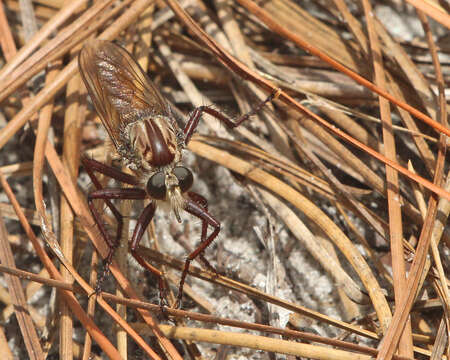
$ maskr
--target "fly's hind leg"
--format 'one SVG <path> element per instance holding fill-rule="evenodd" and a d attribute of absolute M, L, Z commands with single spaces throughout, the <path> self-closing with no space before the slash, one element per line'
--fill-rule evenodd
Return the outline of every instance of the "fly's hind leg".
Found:
<path fill-rule="evenodd" d="M 267 98 L 255 106 L 247 113 L 243 115 L 239 118 L 233 121 L 229 117 L 218 111 L 210 107 L 206 106 L 200 106 L 194 109 L 189 118 L 184 130 L 185 144 L 188 144 L 199 123 L 202 114 L 206 113 L 216 118 L 226 125 L 230 129 L 237 127 L 247 120 L 252 116 L 259 112 L 264 106 L 272 101 L 277 98 L 280 94 L 280 89 L 275 89 Z"/>

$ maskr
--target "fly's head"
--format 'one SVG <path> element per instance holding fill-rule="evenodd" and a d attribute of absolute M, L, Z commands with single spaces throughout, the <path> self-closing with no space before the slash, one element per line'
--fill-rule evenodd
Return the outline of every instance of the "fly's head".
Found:
<path fill-rule="evenodd" d="M 151 175 L 146 184 L 146 191 L 150 197 L 157 200 L 168 201 L 178 221 L 181 222 L 180 212 L 184 207 L 185 200 L 183 194 L 189 190 L 193 183 L 193 175 L 191 171 L 185 167 L 181 166 L 176 166 L 174 167 L 167 167 L 163 168 Z"/>

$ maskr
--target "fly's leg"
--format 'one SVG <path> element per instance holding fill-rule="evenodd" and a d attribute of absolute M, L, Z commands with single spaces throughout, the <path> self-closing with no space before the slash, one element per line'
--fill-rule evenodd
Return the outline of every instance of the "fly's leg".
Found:
<path fill-rule="evenodd" d="M 163 273 L 159 270 L 147 262 L 144 258 L 139 255 L 138 250 L 139 244 L 143 236 L 145 231 L 153 217 L 156 209 L 156 206 L 154 202 L 152 202 L 145 207 L 145 208 L 138 219 L 131 241 L 130 250 L 132 255 L 141 266 L 145 269 L 149 271 L 153 274 L 158 278 L 159 291 L 160 305 L 164 314 L 164 311 L 162 307 L 166 305 L 165 301 L 167 289 L 163 277 Z"/>
<path fill-rule="evenodd" d="M 97 282 L 95 292 L 97 293 L 101 292 L 101 285 L 110 272 L 110 267 L 115 251 L 119 245 L 123 226 L 123 217 L 111 201 L 112 199 L 133 200 L 143 199 L 147 196 L 145 191 L 143 189 L 135 188 L 114 189 L 110 189 L 105 189 L 97 190 L 88 195 L 88 205 L 103 237 L 109 248 L 108 254 L 104 261 L 104 268 Z M 95 206 L 93 201 L 97 199 L 103 199 L 116 219 L 117 221 L 117 230 L 115 239 L 112 240 L 105 228 L 100 214 Z"/>
<path fill-rule="evenodd" d="M 201 205 L 197 202 L 191 198 L 194 197 L 201 202 L 207 202 L 204 198 L 197 194 L 190 192 L 189 194 L 190 198 L 187 198 L 184 206 L 184 210 L 197 217 L 202 221 L 202 230 L 201 241 L 198 247 L 187 257 L 181 277 L 176 304 L 175 307 L 178 307 L 181 303 L 183 292 L 184 283 L 189 270 L 190 263 L 200 255 L 214 240 L 220 232 L 220 224 L 205 208 L 205 204 Z M 207 237 L 207 231 L 208 225 L 212 226 L 214 231 Z"/>
<path fill-rule="evenodd" d="M 94 172 L 97 172 L 123 183 L 131 185 L 138 186 L 140 181 L 134 176 L 125 173 L 111 166 L 102 163 L 90 158 L 84 157 L 81 160 L 83 165 L 85 168 L 94 185 L 97 189 L 101 189 L 102 185 L 96 176 Z"/>
<path fill-rule="evenodd" d="M 193 192 L 188 192 L 188 196 L 195 202 L 199 205 L 206 211 L 208 211 L 208 203 L 206 199 L 201 195 L 197 193 Z M 218 274 L 217 270 L 213 267 L 205 257 L 203 252 L 201 252 L 198 256 L 199 258 L 208 270 L 217 274 Z M 203 221 L 202 222 L 202 227 L 201 240 L 206 239 L 206 235 L 208 224 L 207 222 Z"/>
<path fill-rule="evenodd" d="M 187 145 L 199 123 L 202 113 L 206 113 L 213 116 L 224 123 L 228 128 L 233 128 L 237 127 L 252 116 L 259 112 L 266 104 L 272 101 L 278 97 L 280 93 L 280 89 L 275 89 L 267 98 L 251 109 L 248 113 L 241 116 L 241 117 L 234 121 L 225 115 L 218 111 L 207 106 L 202 106 L 195 108 L 193 112 L 192 112 L 184 129 L 185 143 Z"/>
<path fill-rule="evenodd" d="M 82 162 L 90 178 L 97 190 L 88 195 L 88 205 L 96 223 L 98 226 L 103 238 L 108 246 L 109 252 L 104 261 L 104 268 L 97 282 L 95 293 L 101 292 L 101 285 L 109 273 L 109 269 L 115 251 L 120 242 L 123 224 L 123 217 L 111 201 L 114 199 L 143 199 L 147 196 L 144 190 L 137 188 L 115 189 L 103 189 L 101 184 L 94 172 L 96 171 L 116 180 L 132 185 L 137 185 L 138 181 L 135 177 L 124 173 L 110 166 L 104 164 L 92 159 L 82 158 Z M 117 222 L 117 230 L 115 240 L 111 239 L 104 225 L 100 214 L 92 202 L 96 199 L 102 199 L 111 211 Z"/>

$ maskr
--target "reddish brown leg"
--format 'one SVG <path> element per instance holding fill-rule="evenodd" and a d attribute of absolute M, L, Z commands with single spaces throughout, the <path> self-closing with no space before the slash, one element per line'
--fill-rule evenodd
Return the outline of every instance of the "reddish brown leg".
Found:
<path fill-rule="evenodd" d="M 98 172 L 116 180 L 125 183 L 136 186 L 139 185 L 139 180 L 134 176 L 125 173 L 111 166 L 106 165 L 93 159 L 82 157 L 82 163 L 91 179 L 97 189 L 101 189 L 102 186 L 97 178 L 94 173 L 94 171 Z"/>
<path fill-rule="evenodd" d="M 215 117 L 224 123 L 227 127 L 232 128 L 238 127 L 240 125 L 251 116 L 255 115 L 258 112 L 268 103 L 277 97 L 279 93 L 279 89 L 275 89 L 277 90 L 272 93 L 267 98 L 251 109 L 248 113 L 241 116 L 241 117 L 234 121 L 225 115 L 218 111 L 207 106 L 202 106 L 198 107 L 192 112 L 186 125 L 184 129 L 185 142 L 186 146 L 189 142 L 194 132 L 198 125 L 201 116 L 203 112 L 207 113 Z"/>
<path fill-rule="evenodd" d="M 101 285 L 109 273 L 110 269 L 109 268 L 113 258 L 114 253 L 120 243 L 120 239 L 123 225 L 123 217 L 114 205 L 110 200 L 117 199 L 130 200 L 143 199 L 147 196 L 144 190 L 137 188 L 127 188 L 123 189 L 103 189 L 97 190 L 88 195 L 88 204 L 92 214 L 98 226 L 103 237 L 109 248 L 108 256 L 104 260 L 104 268 L 97 282 L 95 290 L 98 294 L 101 290 Z M 101 217 L 93 202 L 96 199 L 103 199 L 110 209 L 117 221 L 117 230 L 115 240 L 112 240 L 106 230 Z"/>
<path fill-rule="evenodd" d="M 88 197 L 88 205 L 103 237 L 109 248 L 109 252 L 104 261 L 104 269 L 100 275 L 96 287 L 96 293 L 101 292 L 101 284 L 109 273 L 109 269 L 115 250 L 119 244 L 122 231 L 123 221 L 123 217 L 114 205 L 110 200 L 117 199 L 144 199 L 146 196 L 146 192 L 138 188 L 116 189 L 103 189 L 101 184 L 94 172 L 96 171 L 119 181 L 133 185 L 138 185 L 137 179 L 114 168 L 101 163 L 95 160 L 86 158 L 82 158 L 82 162 L 88 174 L 95 186 L 98 190 L 91 193 Z M 102 199 L 111 211 L 117 221 L 117 229 L 115 241 L 113 241 L 106 230 L 102 220 L 101 216 L 93 204 L 93 199 Z"/>
<path fill-rule="evenodd" d="M 193 192 L 188 192 L 188 196 L 195 202 L 199 205 L 206 211 L 208 211 L 208 203 L 206 199 L 201 195 L 197 193 Z M 217 274 L 217 271 L 209 262 L 204 256 L 203 252 L 198 255 L 198 256 L 208 270 L 213 272 Z M 208 225 L 205 221 L 202 221 L 202 228 L 201 239 L 205 239 Z"/>
<path fill-rule="evenodd" d="M 141 266 L 149 271 L 153 274 L 158 277 L 159 290 L 160 304 L 161 306 L 165 305 L 165 300 L 166 288 L 165 283 L 163 279 L 163 273 L 159 270 L 150 264 L 144 259 L 139 255 L 138 250 L 139 244 L 148 225 L 152 219 L 154 215 L 156 208 L 156 204 L 152 202 L 147 205 L 141 214 L 138 220 L 135 228 L 133 234 L 131 241 L 130 250 L 132 255 Z"/>
<path fill-rule="evenodd" d="M 215 218 L 211 216 L 205 208 L 206 200 L 199 195 L 192 192 L 188 193 L 190 198 L 186 199 L 184 210 L 197 217 L 202 220 L 202 229 L 201 242 L 197 248 L 187 257 L 181 277 L 177 299 L 175 307 L 178 307 L 181 303 L 183 292 L 183 287 L 189 268 L 191 262 L 208 247 L 217 236 L 220 231 L 220 223 Z M 212 233 L 207 237 L 207 229 L 208 225 L 212 226 L 214 229 Z M 202 205 L 197 202 L 198 200 Z"/>

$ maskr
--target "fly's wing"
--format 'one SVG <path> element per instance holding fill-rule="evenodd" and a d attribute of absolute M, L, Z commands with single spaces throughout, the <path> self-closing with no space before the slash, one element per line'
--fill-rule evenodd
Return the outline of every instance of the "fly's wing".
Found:
<path fill-rule="evenodd" d="M 125 49 L 111 42 L 99 40 L 90 40 L 83 47 L 79 55 L 79 66 L 81 75 L 90 95 L 96 110 L 116 147 L 121 143 L 121 131 L 129 124 L 148 116 L 161 115 L 169 116 L 170 112 L 167 104 L 151 81 L 139 65 Z"/>

